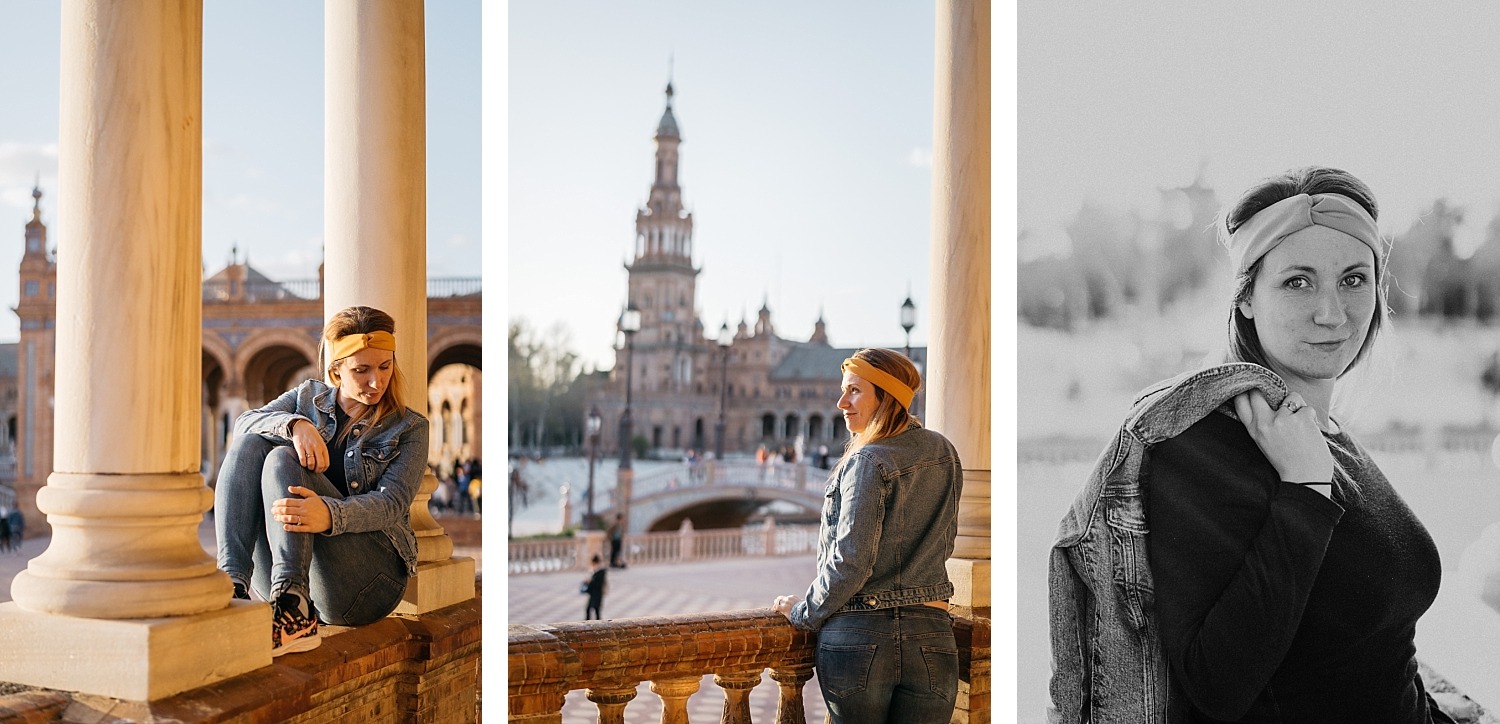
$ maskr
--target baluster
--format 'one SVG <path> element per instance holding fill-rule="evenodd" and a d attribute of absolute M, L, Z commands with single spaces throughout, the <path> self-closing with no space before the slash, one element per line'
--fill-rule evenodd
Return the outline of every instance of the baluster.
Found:
<path fill-rule="evenodd" d="M 598 724 L 624 724 L 624 708 L 636 695 L 636 686 L 632 684 L 606 687 L 596 687 L 586 689 L 586 698 L 596 704 L 599 711 Z"/>
<path fill-rule="evenodd" d="M 699 690 L 701 677 L 691 677 L 655 680 L 650 681 L 650 690 L 661 699 L 663 707 L 660 724 L 689 724 L 687 709 L 688 698 Z"/>
<path fill-rule="evenodd" d="M 748 694 L 761 681 L 762 669 L 750 671 L 715 673 L 714 682 L 725 691 L 725 701 L 721 718 L 721 724 L 751 724 Z"/>
<path fill-rule="evenodd" d="M 806 724 L 803 691 L 804 685 L 811 679 L 813 672 L 813 663 L 802 663 L 773 668 L 770 676 L 779 683 L 780 696 L 775 720 L 776 724 Z"/>

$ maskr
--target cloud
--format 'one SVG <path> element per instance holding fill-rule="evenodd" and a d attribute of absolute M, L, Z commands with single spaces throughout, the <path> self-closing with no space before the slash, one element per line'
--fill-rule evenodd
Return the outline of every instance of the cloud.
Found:
<path fill-rule="evenodd" d="M 57 144 L 26 144 L 11 142 L 0 143 L 0 205 L 29 212 L 33 204 L 32 189 L 38 182 L 38 175 L 45 195 L 55 202 L 57 167 Z"/>
<path fill-rule="evenodd" d="M 913 147 L 907 157 L 908 164 L 915 167 L 930 168 L 932 164 L 932 153 L 930 148 Z"/>
<path fill-rule="evenodd" d="M 455 233 L 447 238 L 444 243 L 448 246 L 453 247 L 466 247 L 470 245 L 471 239 L 466 235 L 462 233 Z"/>

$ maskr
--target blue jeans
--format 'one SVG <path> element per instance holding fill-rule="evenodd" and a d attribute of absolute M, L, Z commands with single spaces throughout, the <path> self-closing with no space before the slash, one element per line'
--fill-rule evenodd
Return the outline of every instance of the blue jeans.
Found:
<path fill-rule="evenodd" d="M 948 724 L 954 711 L 958 680 L 958 654 L 949 613 L 923 604 L 866 611 L 851 611 L 833 614 L 818 631 L 816 661 L 817 678 L 833 724 Z"/>
<path fill-rule="evenodd" d="M 286 531 L 271 515 L 273 501 L 294 496 L 287 489 L 299 485 L 326 497 L 345 498 L 325 476 L 300 466 L 293 446 L 273 443 L 257 434 L 237 435 L 231 441 L 216 484 L 214 513 L 219 565 L 234 581 L 249 584 L 264 601 L 289 589 L 311 598 L 323 623 L 348 626 L 368 624 L 387 616 L 401 601 L 407 582 L 406 565 L 382 531 L 354 532 L 334 536 Z"/>

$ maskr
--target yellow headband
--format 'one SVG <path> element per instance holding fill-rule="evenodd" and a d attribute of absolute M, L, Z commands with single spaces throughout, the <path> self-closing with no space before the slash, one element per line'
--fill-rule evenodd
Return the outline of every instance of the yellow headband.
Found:
<path fill-rule="evenodd" d="M 893 376 L 862 359 L 852 357 L 844 360 L 841 366 L 842 370 L 860 377 L 883 390 L 894 397 L 908 411 L 914 395 L 914 390 Z"/>
<path fill-rule="evenodd" d="M 366 348 L 372 348 L 396 352 L 395 339 L 391 333 L 382 331 L 360 334 L 352 334 L 340 337 L 329 343 L 330 353 L 330 363 L 350 356 Z"/>

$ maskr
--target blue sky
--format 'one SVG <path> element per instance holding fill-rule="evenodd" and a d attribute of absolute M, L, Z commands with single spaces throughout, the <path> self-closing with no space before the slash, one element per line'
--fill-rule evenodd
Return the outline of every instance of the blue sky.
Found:
<path fill-rule="evenodd" d="M 271 0 L 253 3 L 209 1 L 204 7 L 203 122 L 204 135 L 203 260 L 208 274 L 226 265 L 233 244 L 249 256 L 250 264 L 275 279 L 312 279 L 321 260 L 323 181 L 323 4 L 298 0 Z M 427 2 L 428 276 L 478 276 L 481 259 L 480 133 L 480 9 L 478 0 Z M 0 303 L 12 308 L 17 298 L 14 273 L 20 259 L 24 225 L 30 217 L 32 187 L 39 173 L 50 242 L 67 248 L 67 229 L 58 223 L 57 170 L 59 3 L 0 0 L 0 23 L 10 31 L 0 49 L 0 201 Z M 15 315 L 0 312 L 0 341 L 16 340 L 18 324 Z"/>
<path fill-rule="evenodd" d="M 625 300 L 627 254 L 633 241 L 635 212 L 646 199 L 653 176 L 654 132 L 663 111 L 669 71 L 675 89 L 674 110 L 682 135 L 680 175 L 685 204 L 694 213 L 699 313 L 710 337 L 726 319 L 732 328 L 768 300 L 778 335 L 806 340 L 821 309 L 834 345 L 902 345 L 899 311 L 909 286 L 921 316 L 928 310 L 934 11 L 930 3 L 706 3 L 668 0 L 610 3 L 564 1 L 511 3 L 508 19 L 507 167 L 508 315 L 541 327 L 565 323 L 585 360 L 605 369 L 613 365 L 614 322 Z M 926 343 L 925 315 L 912 333 L 913 345 Z"/>

